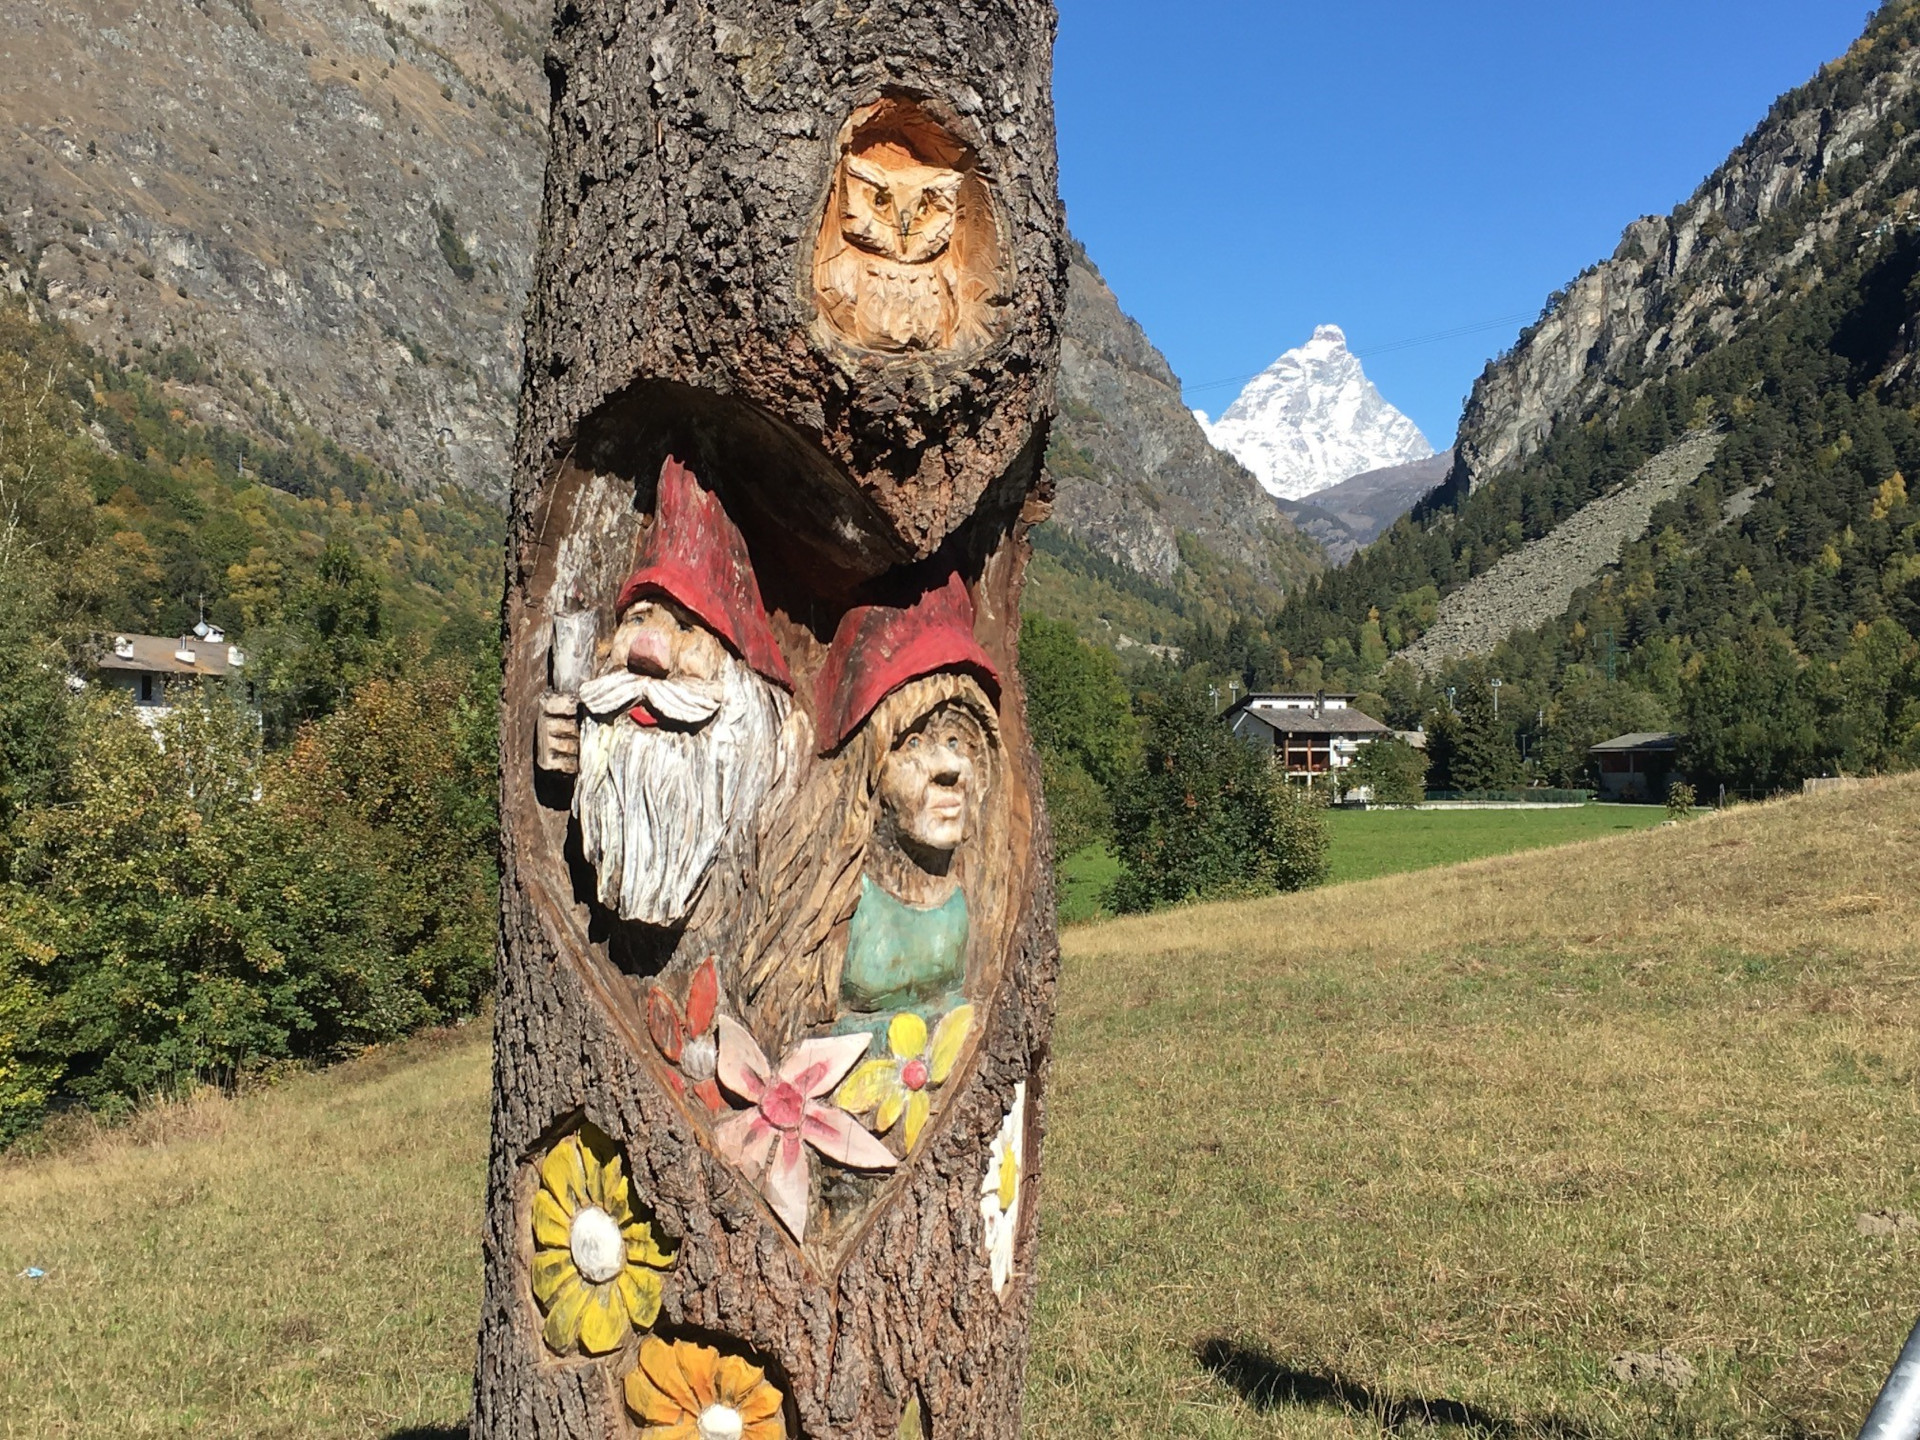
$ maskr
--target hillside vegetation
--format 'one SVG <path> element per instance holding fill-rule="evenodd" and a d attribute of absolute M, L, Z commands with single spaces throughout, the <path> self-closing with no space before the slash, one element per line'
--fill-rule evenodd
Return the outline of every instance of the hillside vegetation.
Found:
<path fill-rule="evenodd" d="M 1597 842 L 1270 899 L 1086 927 L 1069 933 L 1049 1105 L 1041 1287 L 1027 1405 L 1032 1436 L 1359 1437 L 1405 1428 L 1512 1437 L 1839 1437 L 1851 1435 L 1910 1322 L 1920 1269 L 1907 1214 L 1920 1209 L 1920 1005 L 1910 981 L 1920 963 L 1920 781 L 1900 778 Z M 0 1434 L 27 1436 L 305 1437 L 459 1433 L 477 1308 L 487 1053 L 478 1035 L 398 1051 L 235 1100 L 204 1099 L 0 1168 L 0 1274 L 41 1267 L 45 1279 L 0 1281 Z M 1683 1391 L 1614 1376 L 1612 1356 L 1667 1349 L 1696 1377 Z"/>
<path fill-rule="evenodd" d="M 1635 222 L 1615 257 L 1549 300 L 1541 320 L 1475 386 L 1452 484 L 1346 566 L 1298 591 L 1261 632 L 1205 638 L 1195 651 L 1256 681 L 1375 691 L 1396 726 L 1431 715 L 1444 688 L 1503 678 L 1507 739 L 1516 753 L 1558 738 L 1560 784 L 1577 780 L 1590 741 L 1628 729 L 1684 729 L 1695 783 L 1763 794 L 1815 774 L 1920 764 L 1920 372 L 1913 338 L 1920 318 L 1920 4 L 1883 5 L 1850 53 L 1780 101 L 1752 139 L 1672 217 Z M 1440 603 L 1622 490 L 1641 468 L 1703 433 L 1720 437 L 1706 470 L 1606 542 L 1619 561 L 1591 584 L 1584 568 L 1564 610 L 1486 649 L 1508 626 L 1459 624 Z M 1459 635 L 1421 651 L 1425 674 L 1393 659 L 1446 618 Z M 1557 582 L 1534 575 L 1522 587 L 1540 594 Z"/>

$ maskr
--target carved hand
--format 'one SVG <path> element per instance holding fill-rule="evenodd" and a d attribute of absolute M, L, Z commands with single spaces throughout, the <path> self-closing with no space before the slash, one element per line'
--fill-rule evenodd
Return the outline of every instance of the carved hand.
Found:
<path fill-rule="evenodd" d="M 578 698 L 569 694 L 547 693 L 540 699 L 540 715 L 536 732 L 536 763 L 541 770 L 575 776 L 579 769 L 579 745 Z"/>

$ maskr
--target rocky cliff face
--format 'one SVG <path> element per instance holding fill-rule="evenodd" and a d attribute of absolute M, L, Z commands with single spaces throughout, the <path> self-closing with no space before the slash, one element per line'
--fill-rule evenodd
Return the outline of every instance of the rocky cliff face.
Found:
<path fill-rule="evenodd" d="M 1057 488 L 1054 513 L 1057 523 L 1092 549 L 1163 585 L 1174 585 L 1182 565 L 1182 536 L 1191 536 L 1216 555 L 1241 564 L 1276 591 L 1319 566 L 1319 556 L 1245 468 L 1213 446 L 1181 399 L 1179 381 L 1136 322 L 1122 312 L 1115 296 L 1082 251 L 1076 250 L 1071 270 L 1059 384 L 1060 414 L 1055 423 L 1048 467 Z"/>
<path fill-rule="evenodd" d="M 8 273 L 99 350 L 129 353 L 179 381 L 204 418 L 256 429 L 304 421 L 427 488 L 445 482 L 503 494 L 544 143 L 545 82 L 538 65 L 547 21 L 539 0 L 206 0 L 158 5 L 151 0 L 20 0 L 0 10 L 0 229 L 12 253 Z"/>
<path fill-rule="evenodd" d="M 542 0 L 200 0 L 158 8 L 149 0 L 22 0 L 0 15 L 0 283 L 34 291 L 90 344 L 170 378 L 184 406 L 204 419 L 259 432 L 304 422 L 427 490 L 446 482 L 503 495 L 519 382 L 523 316 L 545 153 Z M 1322 561 L 1241 466 L 1208 444 L 1167 365 L 1083 257 L 1074 267 L 1053 459 L 1059 524 L 1100 554 L 1164 585 L 1173 583 L 1195 541 L 1275 592 Z"/>
<path fill-rule="evenodd" d="M 1687 202 L 1665 217 L 1646 217 L 1628 226 L 1614 256 L 1585 272 L 1549 301 L 1546 313 L 1476 383 L 1464 413 L 1449 493 L 1469 493 L 1536 450 L 1557 421 L 1610 407 L 1652 378 L 1686 366 L 1733 333 L 1755 306 L 1819 279 L 1819 247 L 1863 221 L 1857 196 L 1907 158 L 1918 138 L 1891 120 L 1920 78 L 1920 47 L 1874 57 L 1872 39 L 1864 39 L 1810 85 L 1789 95 Z"/>

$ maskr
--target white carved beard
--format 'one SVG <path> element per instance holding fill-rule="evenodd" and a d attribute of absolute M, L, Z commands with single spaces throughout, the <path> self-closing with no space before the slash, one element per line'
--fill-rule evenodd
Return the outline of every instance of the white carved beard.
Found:
<path fill-rule="evenodd" d="M 687 917 L 715 858 L 735 823 L 749 817 L 766 793 L 777 770 L 788 697 L 730 654 L 722 679 L 714 686 L 651 680 L 619 670 L 581 687 L 588 711 L 581 720 L 580 767 L 573 800 L 584 857 L 595 870 L 598 900 L 624 919 L 657 926 L 674 925 Z M 692 730 L 635 724 L 625 713 L 639 699 L 665 718 L 700 724 Z"/>

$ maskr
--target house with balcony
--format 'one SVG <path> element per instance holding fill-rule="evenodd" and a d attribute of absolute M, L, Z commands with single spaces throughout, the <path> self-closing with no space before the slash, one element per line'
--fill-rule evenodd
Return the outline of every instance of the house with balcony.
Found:
<path fill-rule="evenodd" d="M 1307 781 L 1351 765 L 1367 744 L 1395 733 L 1388 726 L 1352 706 L 1355 695 L 1317 692 L 1288 694 L 1250 694 L 1230 708 L 1225 717 L 1234 733 L 1247 743 L 1270 753 L 1276 765 L 1283 767 L 1289 779 Z"/>

